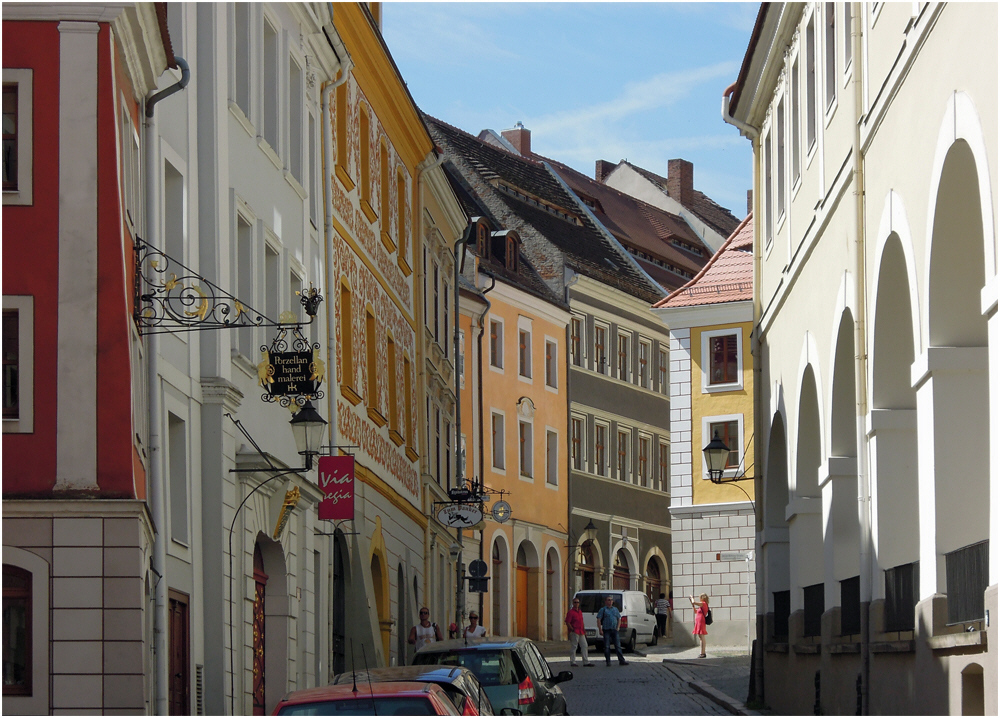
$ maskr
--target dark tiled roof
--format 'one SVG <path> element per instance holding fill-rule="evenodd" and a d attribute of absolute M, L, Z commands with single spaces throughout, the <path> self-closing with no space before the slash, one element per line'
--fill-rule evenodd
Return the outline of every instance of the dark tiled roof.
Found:
<path fill-rule="evenodd" d="M 730 211 L 722 207 L 698 190 L 693 190 L 694 200 L 690 205 L 684 205 L 703 221 L 722 235 L 728 237 L 741 222 Z M 667 192 L 667 179 L 655 173 L 625 161 L 624 163 L 638 172 L 655 184 L 665 193 Z"/>
<path fill-rule="evenodd" d="M 694 279 L 653 306 L 667 308 L 696 306 L 753 300 L 753 219 L 750 213 Z"/>
<path fill-rule="evenodd" d="M 580 210 L 576 200 L 563 186 L 559 179 L 540 162 L 512 154 L 425 114 L 424 119 L 435 141 L 443 150 L 471 194 L 477 196 L 477 203 L 487 208 L 496 228 L 516 230 L 522 241 L 522 251 L 548 286 L 559 293 L 564 289 L 563 269 L 567 266 L 587 276 L 651 303 L 661 298 L 661 290 L 631 262 L 622 255 L 623 250 L 600 230 L 589 216 Z"/>
<path fill-rule="evenodd" d="M 647 272 L 669 292 L 681 286 L 700 270 L 711 255 L 711 250 L 691 229 L 684 219 L 599 182 L 559 162 L 545 159 L 590 209 L 601 223 L 627 248 L 639 251 L 662 260 L 686 273 L 682 275 L 640 257 L 635 258 Z M 700 254 L 676 247 L 675 241 L 700 250 Z"/>

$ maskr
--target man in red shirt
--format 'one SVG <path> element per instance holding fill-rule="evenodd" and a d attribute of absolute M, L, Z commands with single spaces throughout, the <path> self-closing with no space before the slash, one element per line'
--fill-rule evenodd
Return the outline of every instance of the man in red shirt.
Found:
<path fill-rule="evenodd" d="M 582 654 L 584 666 L 593 666 L 588 657 L 588 644 L 585 633 L 584 627 L 583 616 L 580 606 L 580 600 L 574 597 L 571 608 L 567 613 L 565 620 L 568 630 L 570 645 L 570 666 L 575 668 L 575 660 L 578 645 Z"/>

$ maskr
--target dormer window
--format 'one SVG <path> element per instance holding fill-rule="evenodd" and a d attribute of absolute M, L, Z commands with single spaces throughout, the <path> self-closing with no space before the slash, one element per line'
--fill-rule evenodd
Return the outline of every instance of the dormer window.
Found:
<path fill-rule="evenodd" d="M 507 245 L 505 267 L 512 272 L 518 272 L 518 251 L 519 243 L 514 235 L 509 235 L 507 239 Z"/>
<path fill-rule="evenodd" d="M 476 229 L 476 253 L 481 258 L 487 258 L 489 255 L 489 232 L 485 223 L 478 223 Z"/>

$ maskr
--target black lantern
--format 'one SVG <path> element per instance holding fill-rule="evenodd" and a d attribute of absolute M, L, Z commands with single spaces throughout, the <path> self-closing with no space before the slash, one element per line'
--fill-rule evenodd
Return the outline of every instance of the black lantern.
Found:
<path fill-rule="evenodd" d="M 730 450 L 728 446 L 721 440 L 717 431 L 715 431 L 713 438 L 703 450 L 710 479 L 714 482 L 718 483 L 721 479 L 725 470 Z"/>
<path fill-rule="evenodd" d="M 307 401 L 303 407 L 292 417 L 290 423 L 296 444 L 298 453 L 305 457 L 305 470 L 311 470 L 313 457 L 319 454 L 327 422 L 317 412 L 311 401 Z"/>

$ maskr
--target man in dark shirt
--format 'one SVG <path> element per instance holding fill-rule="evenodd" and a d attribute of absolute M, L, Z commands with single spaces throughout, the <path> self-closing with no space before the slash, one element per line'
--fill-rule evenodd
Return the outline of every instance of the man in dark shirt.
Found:
<path fill-rule="evenodd" d="M 610 654 L 610 643 L 614 642 L 615 649 L 620 665 L 628 665 L 621 651 L 619 632 L 621 617 L 619 610 L 613 604 L 613 596 L 609 595 L 605 597 L 605 605 L 597 612 L 597 626 L 598 634 L 603 636 L 605 658 L 607 667 L 611 665 Z"/>

